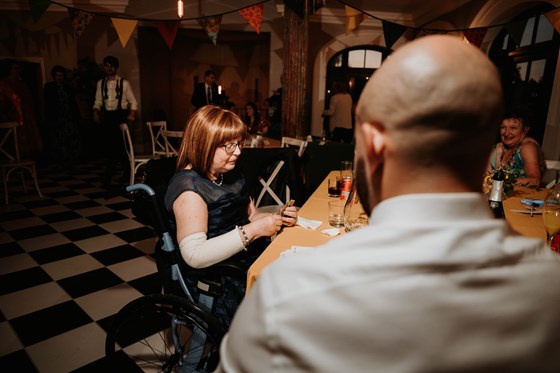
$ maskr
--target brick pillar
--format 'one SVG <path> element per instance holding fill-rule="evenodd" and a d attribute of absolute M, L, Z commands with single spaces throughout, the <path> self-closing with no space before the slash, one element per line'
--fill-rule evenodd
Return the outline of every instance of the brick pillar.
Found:
<path fill-rule="evenodd" d="M 284 47 L 282 89 L 282 135 L 293 137 L 306 135 L 309 131 L 309 105 L 307 100 L 308 90 L 308 34 L 309 30 L 307 13 L 303 19 L 286 6 L 284 17 Z"/>

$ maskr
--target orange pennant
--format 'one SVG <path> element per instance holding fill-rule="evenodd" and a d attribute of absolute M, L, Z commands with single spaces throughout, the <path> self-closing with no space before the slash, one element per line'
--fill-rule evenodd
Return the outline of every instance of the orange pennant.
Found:
<path fill-rule="evenodd" d="M 246 8 L 239 10 L 239 14 L 247 21 L 258 34 L 260 34 L 260 29 L 262 21 L 263 13 L 263 3 L 261 3 L 256 5 Z"/>
<path fill-rule="evenodd" d="M 111 20 L 119 37 L 119 39 L 123 47 L 125 47 L 128 41 L 138 22 L 137 20 L 133 20 L 117 18 L 111 18 Z"/>
<path fill-rule="evenodd" d="M 363 20 L 364 20 L 366 15 L 362 12 L 351 7 L 347 6 L 345 6 L 346 24 L 346 33 L 350 33 L 351 32 L 360 25 Z"/>
<path fill-rule="evenodd" d="M 555 8 L 557 9 L 552 10 L 549 12 L 545 13 L 546 18 L 547 18 L 554 27 L 556 31 L 560 33 L 560 8 Z"/>

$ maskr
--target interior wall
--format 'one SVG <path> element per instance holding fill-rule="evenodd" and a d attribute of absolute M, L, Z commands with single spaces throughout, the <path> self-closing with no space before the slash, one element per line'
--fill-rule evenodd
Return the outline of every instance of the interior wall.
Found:
<path fill-rule="evenodd" d="M 269 95 L 270 33 L 262 33 L 231 31 L 220 31 L 218 44 L 214 45 L 207 36 L 199 30 L 179 29 L 172 50 L 168 49 L 156 28 L 150 27 L 139 27 L 138 54 L 143 107 L 145 120 L 150 120 L 154 109 L 161 109 L 165 112 L 169 125 L 173 129 L 182 130 L 189 116 L 194 112 L 194 107 L 190 103 L 194 89 L 195 80 L 202 83 L 206 69 L 211 69 L 215 72 L 217 84 L 221 85 L 223 91 L 238 108 L 243 108 L 248 101 L 254 101 L 260 106 Z"/>

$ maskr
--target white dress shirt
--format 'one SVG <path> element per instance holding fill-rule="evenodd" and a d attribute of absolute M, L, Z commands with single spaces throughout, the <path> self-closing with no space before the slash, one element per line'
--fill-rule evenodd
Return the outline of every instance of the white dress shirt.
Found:
<path fill-rule="evenodd" d="M 337 93 L 332 96 L 330 100 L 329 109 L 324 111 L 324 115 L 331 117 L 329 123 L 331 131 L 335 128 L 338 127 L 349 129 L 352 129 L 352 106 L 353 104 L 351 95 L 347 93 Z"/>
<path fill-rule="evenodd" d="M 560 256 L 552 252 L 542 240 L 521 236 L 512 231 L 504 220 L 493 219 L 484 196 L 474 193 L 450 193 L 399 196 L 382 202 L 372 212 L 369 226 L 332 240 L 321 247 L 278 260 L 263 271 L 236 314 L 229 333 L 222 342 L 220 372 L 415 372 L 560 372 Z"/>
<path fill-rule="evenodd" d="M 118 106 L 117 91 L 116 93 L 117 80 L 122 81 L 122 87 L 123 91 L 122 93 L 121 108 L 125 110 L 128 109 L 135 111 L 137 110 L 137 102 L 133 93 L 129 82 L 116 74 L 115 79 L 107 80 L 107 99 L 103 100 L 103 96 L 102 87 L 103 79 L 98 81 L 94 105 L 93 109 L 101 110 L 104 103 L 105 110 L 110 111 L 117 110 Z"/>

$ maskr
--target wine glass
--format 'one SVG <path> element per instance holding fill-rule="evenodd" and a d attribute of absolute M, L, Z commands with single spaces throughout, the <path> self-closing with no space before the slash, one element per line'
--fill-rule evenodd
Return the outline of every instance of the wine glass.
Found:
<path fill-rule="evenodd" d="M 542 209 L 543 220 L 547 235 L 547 242 L 551 249 L 560 253 L 560 244 L 555 242 L 559 239 L 556 236 L 560 235 L 560 183 L 557 183 L 553 189 L 549 191 L 544 201 Z"/>

